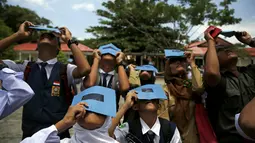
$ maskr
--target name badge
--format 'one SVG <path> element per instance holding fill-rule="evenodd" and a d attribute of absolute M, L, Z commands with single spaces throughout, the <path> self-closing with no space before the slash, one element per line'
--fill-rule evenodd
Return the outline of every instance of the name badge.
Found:
<path fill-rule="evenodd" d="M 61 82 L 55 81 L 53 83 L 52 89 L 51 96 L 60 96 L 60 83 Z"/>

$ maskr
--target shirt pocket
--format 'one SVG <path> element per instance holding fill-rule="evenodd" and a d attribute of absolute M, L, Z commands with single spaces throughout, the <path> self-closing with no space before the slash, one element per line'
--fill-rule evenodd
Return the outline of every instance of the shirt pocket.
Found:
<path fill-rule="evenodd" d="M 239 109 L 241 100 L 241 95 L 239 90 L 237 89 L 233 89 L 227 88 L 226 91 L 226 95 L 227 95 L 224 99 L 224 101 L 223 108 L 228 110 L 232 110 L 235 111 Z"/>

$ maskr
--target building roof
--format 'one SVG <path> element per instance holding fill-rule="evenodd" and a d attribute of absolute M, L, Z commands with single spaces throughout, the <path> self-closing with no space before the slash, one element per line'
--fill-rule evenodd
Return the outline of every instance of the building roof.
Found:
<path fill-rule="evenodd" d="M 189 44 L 190 49 L 191 48 L 194 47 L 207 48 L 208 46 L 207 41 L 203 40 L 205 41 L 200 41 Z M 217 38 L 215 41 L 216 41 L 216 45 L 230 46 L 234 45 L 233 44 L 226 40 L 222 38 L 218 37 Z"/>
<path fill-rule="evenodd" d="M 251 48 L 245 48 L 246 52 L 247 51 L 249 55 L 255 57 L 255 47 Z"/>
<path fill-rule="evenodd" d="M 21 44 L 14 46 L 14 50 L 17 51 L 35 51 L 37 47 L 37 43 L 25 43 Z M 79 44 L 78 46 L 82 52 L 91 52 L 94 50 L 82 44 Z M 61 44 L 61 50 L 64 52 L 69 52 L 70 50 L 67 45 L 68 44 L 62 43 Z"/>
<path fill-rule="evenodd" d="M 206 53 L 208 45 L 206 41 L 199 41 L 189 44 L 189 48 L 193 51 L 195 55 L 199 56 L 203 56 Z M 222 38 L 218 37 L 217 36 L 216 42 L 216 46 L 227 46 L 225 47 L 229 46 L 232 46 L 233 44 L 229 42 Z M 255 57 L 255 47 L 253 48 L 245 48 L 244 50 L 248 52 L 249 55 Z"/>
<path fill-rule="evenodd" d="M 194 54 L 198 56 L 202 56 L 206 53 L 207 49 L 208 48 L 204 48 L 195 47 L 191 48 L 190 48 L 193 52 Z M 255 47 L 251 48 L 244 48 L 244 49 L 250 56 L 255 57 Z"/>

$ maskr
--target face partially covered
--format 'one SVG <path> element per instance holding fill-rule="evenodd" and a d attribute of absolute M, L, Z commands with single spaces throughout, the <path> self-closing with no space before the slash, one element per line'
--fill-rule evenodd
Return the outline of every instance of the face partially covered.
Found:
<path fill-rule="evenodd" d="M 178 57 L 174 58 L 168 59 L 167 58 L 165 66 L 166 72 L 170 72 L 168 73 L 165 74 L 178 75 L 182 75 L 186 73 L 187 69 L 187 65 L 186 58 Z"/>
<path fill-rule="evenodd" d="M 107 117 L 104 115 L 97 114 L 92 112 L 88 112 L 88 110 L 84 118 L 82 118 L 78 119 L 77 123 L 82 127 L 86 129 L 91 130 L 97 129 L 104 125 L 105 121 Z"/>
<path fill-rule="evenodd" d="M 152 78 L 153 74 L 153 72 L 151 71 L 141 71 L 139 76 L 141 80 L 148 80 Z"/>
<path fill-rule="evenodd" d="M 109 72 L 113 71 L 116 65 L 116 61 L 115 57 L 109 54 L 104 54 L 106 55 L 102 55 L 100 62 L 100 67 L 103 71 L 107 73 L 108 72 Z"/>
<path fill-rule="evenodd" d="M 138 111 L 141 112 L 157 112 L 157 111 L 159 107 L 159 101 L 158 99 L 155 99 L 151 100 L 138 100 L 137 102 L 133 107 L 133 109 Z"/>
<path fill-rule="evenodd" d="M 220 48 L 222 49 L 218 49 L 217 52 L 218 59 L 221 67 L 226 67 L 230 64 L 234 62 L 237 62 L 238 56 L 235 51 L 236 50 L 234 50 L 230 48 Z"/>
<path fill-rule="evenodd" d="M 42 50 L 46 50 L 57 51 L 60 47 L 60 42 L 58 38 L 59 37 L 57 37 L 52 33 L 44 33 L 42 34 L 41 34 L 39 39 L 38 40 L 38 48 L 39 52 Z"/>

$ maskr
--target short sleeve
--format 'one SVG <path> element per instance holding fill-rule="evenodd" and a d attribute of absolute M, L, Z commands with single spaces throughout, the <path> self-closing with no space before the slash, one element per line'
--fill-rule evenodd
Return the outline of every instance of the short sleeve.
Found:
<path fill-rule="evenodd" d="M 205 89 L 208 94 L 208 98 L 213 98 L 209 96 L 211 96 L 215 97 L 218 101 L 220 95 L 221 97 L 222 93 L 223 92 L 226 90 L 226 78 L 222 75 L 221 74 L 221 78 L 219 82 L 216 86 L 212 87 L 207 84 L 205 80 L 204 83 L 204 85 Z"/>
<path fill-rule="evenodd" d="M 73 73 L 74 69 L 78 66 L 71 64 L 67 64 L 67 72 L 68 84 L 69 86 L 73 84 L 75 82 L 73 77 Z"/>
<path fill-rule="evenodd" d="M 125 138 L 126 136 L 129 132 L 129 126 L 127 122 L 125 123 L 124 123 L 117 127 L 116 128 L 114 132 L 115 137 L 118 142 L 122 143 L 126 143 L 127 142 Z"/>
<path fill-rule="evenodd" d="M 14 61 L 10 60 L 2 60 L 4 64 L 6 64 L 8 67 L 9 68 L 17 72 L 24 72 L 26 67 L 28 63 L 28 61 L 24 61 L 23 64 L 16 64 Z"/>
<path fill-rule="evenodd" d="M 182 143 L 182 140 L 179 132 L 177 128 L 176 128 L 173 136 L 170 143 Z"/>
<path fill-rule="evenodd" d="M 235 125 L 236 129 L 240 135 L 246 139 L 253 141 L 255 141 L 255 140 L 246 135 L 243 131 L 239 125 L 238 121 L 239 119 L 240 113 L 239 113 L 235 115 Z"/>

